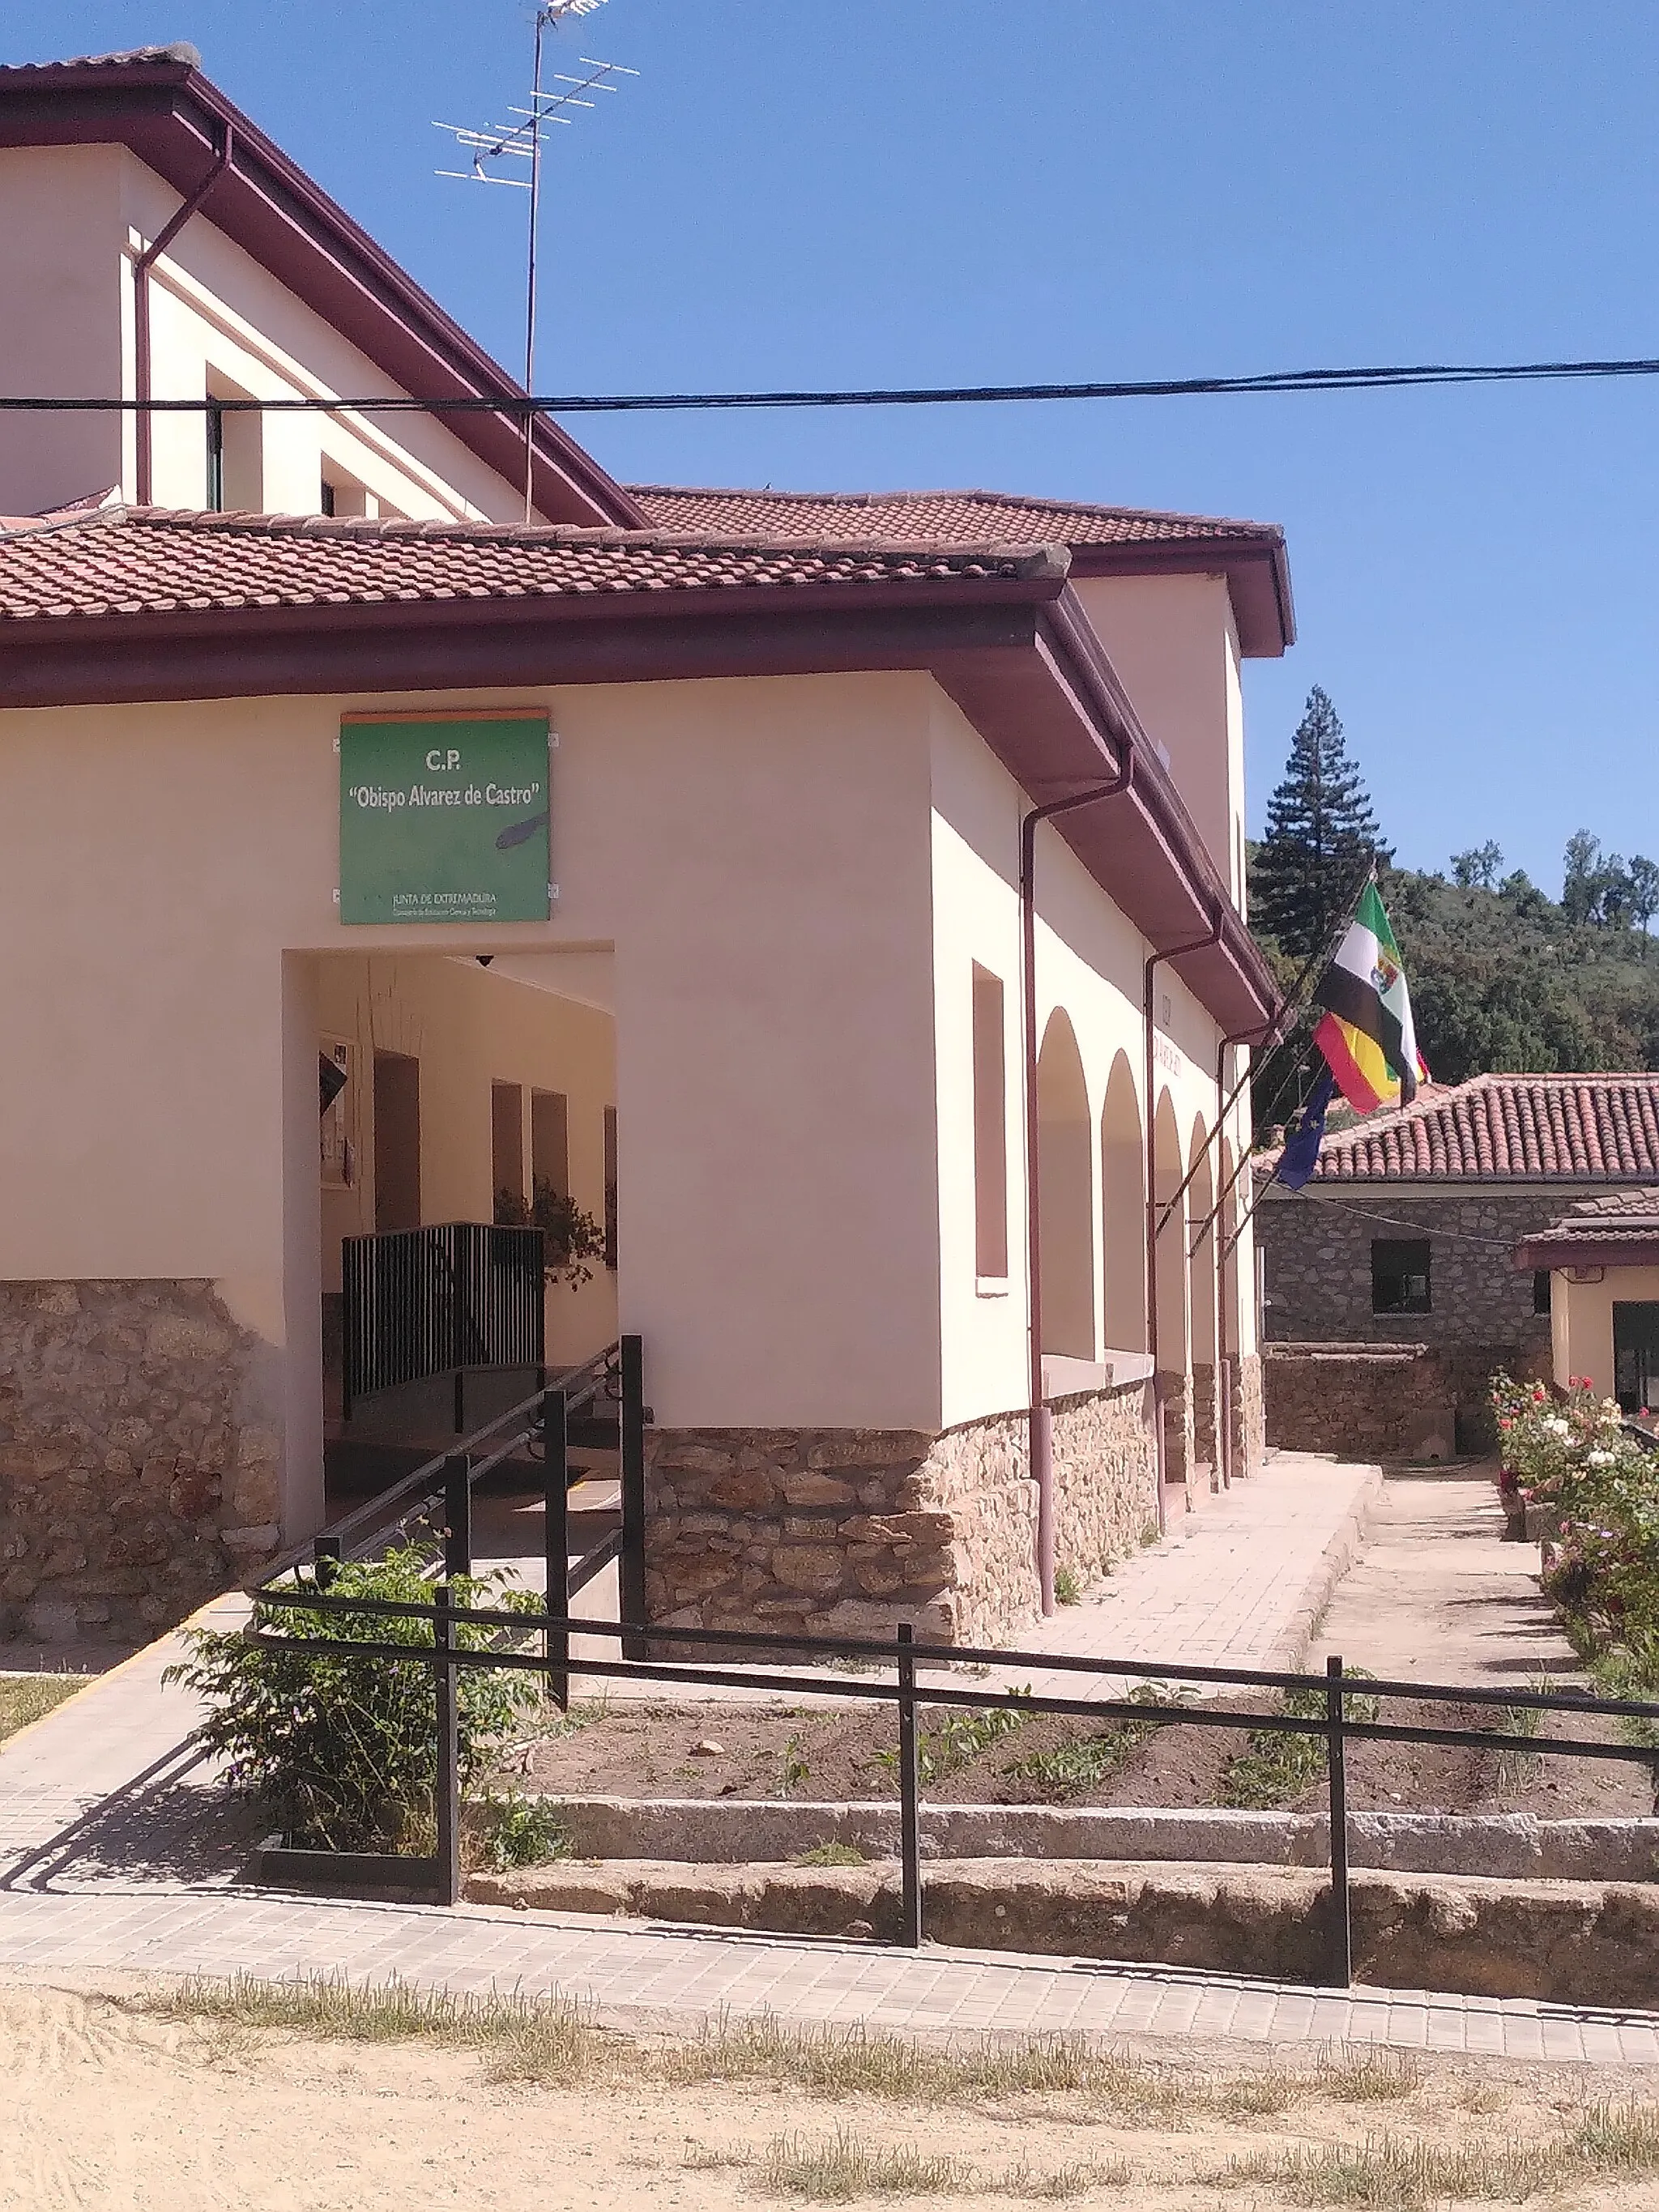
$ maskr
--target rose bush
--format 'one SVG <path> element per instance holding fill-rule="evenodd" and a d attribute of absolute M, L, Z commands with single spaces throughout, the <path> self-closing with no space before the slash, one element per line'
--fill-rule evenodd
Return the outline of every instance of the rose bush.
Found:
<path fill-rule="evenodd" d="M 1546 1522 L 1544 1585 L 1587 1643 L 1633 1646 L 1659 1638 L 1659 1458 L 1629 1435 L 1615 1401 L 1598 1397 L 1589 1380 L 1574 1377 L 1563 1395 L 1500 1373 L 1492 1379 L 1492 1397 L 1499 1437 L 1503 1488 L 1525 1505 L 1540 1509 Z"/>

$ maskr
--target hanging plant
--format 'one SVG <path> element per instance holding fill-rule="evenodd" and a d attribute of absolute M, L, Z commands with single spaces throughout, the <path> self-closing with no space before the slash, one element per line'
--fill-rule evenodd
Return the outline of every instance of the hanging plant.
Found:
<path fill-rule="evenodd" d="M 576 1291 L 592 1279 L 594 1264 L 605 1261 L 607 1245 L 603 1226 L 568 1193 L 561 1192 L 546 1178 L 536 1177 L 530 1201 L 505 1188 L 496 1194 L 495 1216 L 497 1224 L 539 1228 L 544 1237 L 544 1270 L 549 1283 L 562 1283 Z"/>

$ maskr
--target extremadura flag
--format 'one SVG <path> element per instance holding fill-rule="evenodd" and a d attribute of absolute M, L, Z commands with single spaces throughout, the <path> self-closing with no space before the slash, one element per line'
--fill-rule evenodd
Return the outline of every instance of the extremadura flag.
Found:
<path fill-rule="evenodd" d="M 1429 1073 L 1417 1048 L 1407 987 L 1398 946 L 1374 881 L 1366 884 L 1342 943 L 1311 994 L 1315 1004 L 1325 1010 L 1313 1036 L 1346 1099 L 1359 1112 L 1368 1113 L 1386 1103 L 1409 1103 Z"/>

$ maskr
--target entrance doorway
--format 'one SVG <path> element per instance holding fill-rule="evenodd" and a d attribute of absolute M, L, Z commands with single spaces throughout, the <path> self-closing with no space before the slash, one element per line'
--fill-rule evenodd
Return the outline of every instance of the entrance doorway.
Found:
<path fill-rule="evenodd" d="M 1653 1407 L 1659 1401 L 1659 1302 L 1613 1302 L 1613 1313 L 1615 1393 L 1621 1412 L 1630 1415 Z"/>

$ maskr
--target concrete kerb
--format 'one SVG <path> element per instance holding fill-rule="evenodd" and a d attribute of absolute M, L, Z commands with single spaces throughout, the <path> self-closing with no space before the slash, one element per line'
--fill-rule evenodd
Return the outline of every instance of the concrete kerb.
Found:
<path fill-rule="evenodd" d="M 1272 1811 L 929 1804 L 921 1813 L 922 1856 L 940 1860 L 1018 1858 L 1328 1868 L 1330 1839 L 1325 1816 Z M 895 1857 L 899 1847 L 899 1809 L 895 1802 L 543 1796 L 539 1800 L 556 1818 L 576 1857 L 597 1861 L 647 1859 L 707 1865 L 788 1861 L 825 1844 L 860 1851 L 868 1859 Z M 1659 1879 L 1659 1819 L 1542 1820 L 1525 1814 L 1481 1815 L 1361 1812 L 1349 1815 L 1350 1859 L 1354 1866 L 1403 1873 L 1559 1881 L 1650 1882 Z"/>
<path fill-rule="evenodd" d="M 1297 1607 L 1267 1663 L 1269 1671 L 1297 1671 L 1304 1661 L 1336 1586 L 1365 1547 L 1370 1519 L 1383 1497 L 1385 1476 L 1381 1464 L 1368 1467 L 1364 1481 L 1356 1489 L 1348 1510 L 1326 1545 L 1301 1605 Z"/>

